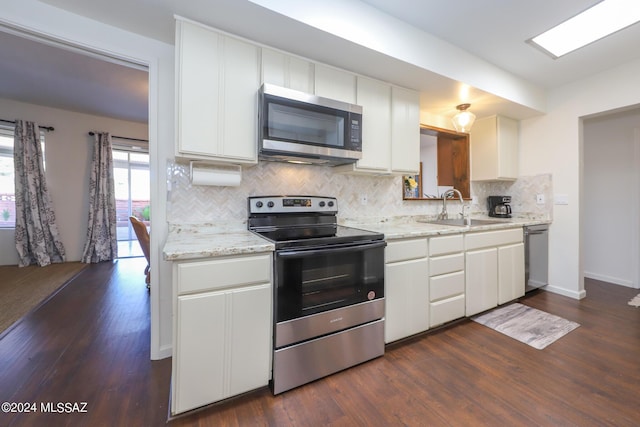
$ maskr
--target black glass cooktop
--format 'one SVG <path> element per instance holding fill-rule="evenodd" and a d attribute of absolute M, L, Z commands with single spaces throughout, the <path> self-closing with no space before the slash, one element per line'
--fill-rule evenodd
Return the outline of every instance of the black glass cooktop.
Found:
<path fill-rule="evenodd" d="M 270 230 L 253 231 L 257 234 L 275 243 L 277 249 L 311 246 L 326 246 L 347 244 L 354 243 L 361 243 L 369 241 L 384 240 L 383 234 L 355 228 L 337 225 L 322 225 L 324 226 L 279 228 Z"/>
<path fill-rule="evenodd" d="M 255 196 L 248 198 L 248 228 L 255 233 L 275 243 L 276 249 L 304 247 L 322 247 L 336 245 L 359 244 L 376 241 L 384 240 L 383 234 L 355 228 L 337 225 L 337 199 L 333 197 L 317 196 Z"/>

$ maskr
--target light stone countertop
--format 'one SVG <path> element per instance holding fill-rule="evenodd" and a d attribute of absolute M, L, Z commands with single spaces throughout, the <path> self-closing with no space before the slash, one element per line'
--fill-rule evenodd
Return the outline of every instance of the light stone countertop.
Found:
<path fill-rule="evenodd" d="M 168 237 L 163 250 L 164 259 L 168 261 L 209 258 L 222 256 L 272 252 L 275 248 L 274 244 L 252 233 L 246 229 L 246 221 L 228 224 L 195 224 L 171 225 Z M 342 225 L 385 234 L 385 240 L 412 238 L 495 230 L 551 223 L 550 219 L 546 218 L 523 215 L 509 219 L 501 219 L 477 216 L 472 216 L 472 219 L 492 219 L 500 223 L 467 227 L 432 224 L 424 222 L 430 218 L 417 216 L 383 218 L 351 219 L 338 221 Z"/>
<path fill-rule="evenodd" d="M 462 227 L 463 226 L 444 225 L 428 223 L 432 218 L 416 216 L 404 217 L 398 217 L 386 219 L 362 220 L 355 219 L 345 220 L 342 225 L 348 226 L 381 233 L 385 234 L 385 240 L 425 237 L 432 236 L 496 230 L 544 224 L 549 224 L 553 221 L 547 218 L 524 215 L 508 219 L 494 218 L 486 216 L 472 216 L 472 219 L 489 220 L 497 222 L 494 224 L 486 224 Z"/>
<path fill-rule="evenodd" d="M 169 234 L 163 249 L 164 259 L 168 261 L 208 258 L 223 256 L 270 252 L 274 251 L 276 245 L 252 233 L 246 229 L 246 223 L 239 223 L 234 225 L 193 224 L 177 226 L 170 226 Z"/>

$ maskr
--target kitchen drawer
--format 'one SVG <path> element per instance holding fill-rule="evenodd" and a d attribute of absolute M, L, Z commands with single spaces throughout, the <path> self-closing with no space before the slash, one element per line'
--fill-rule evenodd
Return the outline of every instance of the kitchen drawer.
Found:
<path fill-rule="evenodd" d="M 523 228 L 515 228 L 513 229 L 509 229 L 489 232 L 469 233 L 465 235 L 465 249 L 470 250 L 488 247 L 495 247 L 509 244 L 513 244 L 523 242 Z"/>
<path fill-rule="evenodd" d="M 385 262 L 388 263 L 396 262 L 427 257 L 427 241 L 426 237 L 421 239 L 394 240 L 388 241 L 385 253 Z"/>
<path fill-rule="evenodd" d="M 182 294 L 262 283 L 271 282 L 271 255 L 257 255 L 253 256 L 231 257 L 192 262 L 184 262 L 174 263 L 174 269 L 177 282 L 178 294 Z"/>
<path fill-rule="evenodd" d="M 434 256 L 452 253 L 456 252 L 460 252 L 464 250 L 463 238 L 463 234 L 457 234 L 448 236 L 434 237 L 429 240 L 429 255 Z"/>
<path fill-rule="evenodd" d="M 447 255 L 436 257 L 430 258 L 429 268 L 429 272 L 430 276 L 436 276 L 442 274 L 449 273 L 461 270 L 464 270 L 465 263 L 464 258 L 464 253 L 457 253 L 455 254 Z"/>
<path fill-rule="evenodd" d="M 437 326 L 453 320 L 459 319 L 465 316 L 465 294 L 436 302 L 430 303 L 430 327 Z"/>
<path fill-rule="evenodd" d="M 433 302 L 465 293 L 465 275 L 464 271 L 459 271 L 453 273 L 445 274 L 438 276 L 429 278 L 430 287 L 429 290 L 429 297 L 431 302 Z"/>

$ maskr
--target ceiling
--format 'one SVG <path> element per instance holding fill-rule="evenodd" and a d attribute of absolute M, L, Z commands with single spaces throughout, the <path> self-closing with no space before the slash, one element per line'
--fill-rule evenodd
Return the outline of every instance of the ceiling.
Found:
<path fill-rule="evenodd" d="M 456 0 L 393 0 L 343 0 L 348 3 L 369 5 L 465 51 L 543 90 L 548 90 L 639 58 L 640 25 L 636 24 L 555 61 L 524 41 L 595 4 L 599 0 L 509 0 Z M 136 33 L 168 43 L 173 44 L 174 34 L 173 15 L 178 14 L 218 28 L 320 61 L 329 62 L 339 55 L 342 62 L 353 70 L 421 90 L 421 107 L 435 114 L 454 114 L 455 94 L 461 82 L 401 62 L 333 37 L 246 0 L 111 0 L 107 2 L 88 2 L 84 0 L 42 0 L 42 2 Z M 146 72 L 140 68 L 102 62 L 94 57 L 22 39 L 0 32 L 0 54 L 4 60 L 0 64 L 0 97 L 139 122 L 147 121 L 147 98 Z M 515 118 L 524 118 L 541 113 L 472 87 L 470 100 L 477 115 L 507 114 Z"/>
<path fill-rule="evenodd" d="M 58 47 L 0 31 L 0 98 L 7 98 L 27 103 L 57 108 L 89 114 L 143 123 L 148 121 L 148 74 L 145 68 L 131 64 L 127 66 L 90 56 L 87 52 L 79 53 L 66 47 Z M 14 120 L 16 117 L 1 117 L 6 120 Z"/>

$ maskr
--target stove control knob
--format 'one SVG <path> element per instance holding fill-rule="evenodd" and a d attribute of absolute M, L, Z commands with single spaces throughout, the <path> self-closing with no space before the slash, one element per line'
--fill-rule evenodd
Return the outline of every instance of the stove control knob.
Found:
<path fill-rule="evenodd" d="M 263 207 L 263 203 L 262 201 L 258 201 L 256 204 L 257 209 L 258 208 L 262 208 Z"/>
<path fill-rule="evenodd" d="M 333 201 L 329 201 L 328 204 L 329 207 L 333 207 L 334 206 L 334 202 Z"/>
<path fill-rule="evenodd" d="M 267 205 L 269 208 L 273 208 L 274 207 L 274 203 L 273 201 L 269 201 L 267 204 Z"/>
<path fill-rule="evenodd" d="M 319 205 L 320 207 L 324 207 L 325 206 L 325 202 L 324 201 L 320 201 Z"/>

